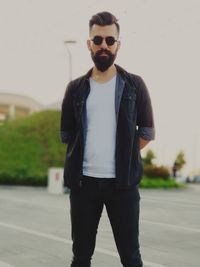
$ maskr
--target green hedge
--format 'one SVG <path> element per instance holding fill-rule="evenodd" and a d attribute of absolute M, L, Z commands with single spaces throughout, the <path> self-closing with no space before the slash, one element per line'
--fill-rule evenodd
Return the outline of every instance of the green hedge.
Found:
<path fill-rule="evenodd" d="M 47 186 L 47 176 L 40 176 L 42 177 L 37 176 L 33 177 L 15 176 L 7 176 L 7 174 L 3 174 L 3 172 L 0 177 L 0 184 L 7 185 L 19 185 L 36 186 Z"/>
<path fill-rule="evenodd" d="M 183 188 L 186 186 L 178 183 L 173 179 L 164 180 L 163 178 L 155 177 L 153 178 L 143 177 L 140 183 L 139 187 L 142 188 L 162 188 L 166 189 L 171 188 Z"/>
<path fill-rule="evenodd" d="M 167 180 L 170 178 L 170 173 L 168 168 L 164 166 L 150 165 L 145 165 L 144 168 L 144 176 L 146 176 L 150 178 L 161 178 Z"/>
<path fill-rule="evenodd" d="M 59 111 L 42 111 L 44 112 L 39 112 L 25 118 L 7 122 L 4 125 L 0 126 L 0 184 L 11 184 L 42 185 L 46 185 L 47 181 L 48 167 L 62 167 L 64 163 L 66 146 L 61 143 L 59 135 L 60 113 Z"/>

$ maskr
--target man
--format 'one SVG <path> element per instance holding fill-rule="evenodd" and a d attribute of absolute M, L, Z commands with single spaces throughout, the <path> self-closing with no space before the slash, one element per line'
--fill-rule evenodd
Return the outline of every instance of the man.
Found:
<path fill-rule="evenodd" d="M 89 38 L 87 45 L 95 66 L 85 75 L 69 83 L 62 105 L 61 122 L 61 138 L 63 143 L 68 143 L 64 172 L 64 185 L 70 188 L 71 221 L 72 225 L 73 257 L 71 267 L 91 267 L 91 260 L 95 247 L 97 229 L 104 204 L 109 218 L 122 265 L 126 267 L 139 267 L 143 266 L 139 248 L 138 232 L 139 214 L 139 202 L 140 198 L 138 187 L 142 174 L 142 167 L 140 151 L 150 140 L 154 139 L 154 127 L 151 103 L 147 89 L 143 81 L 139 76 L 129 73 L 114 63 L 118 51 L 120 47 L 119 34 L 120 28 L 115 16 L 108 12 L 102 12 L 93 16 L 89 23 Z"/>

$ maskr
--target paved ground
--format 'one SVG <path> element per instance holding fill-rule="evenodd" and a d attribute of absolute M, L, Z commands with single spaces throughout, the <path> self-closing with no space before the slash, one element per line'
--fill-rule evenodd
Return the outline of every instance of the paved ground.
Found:
<path fill-rule="evenodd" d="M 68 195 L 49 195 L 44 188 L 9 187 L 0 186 L 0 267 L 70 267 L 71 251 L 69 205 Z M 141 190 L 141 217 L 140 230 L 141 250 L 143 257 L 145 267 L 200 267 L 200 185 L 195 185 L 186 190 Z M 115 245 L 113 241 L 111 229 L 105 211 L 102 216 L 99 228 L 96 250 L 93 259 L 93 267 L 121 267 L 116 251 Z"/>

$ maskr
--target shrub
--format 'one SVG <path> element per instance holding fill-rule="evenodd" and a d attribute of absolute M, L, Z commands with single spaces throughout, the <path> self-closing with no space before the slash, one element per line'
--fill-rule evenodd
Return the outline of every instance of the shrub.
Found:
<path fill-rule="evenodd" d="M 61 143 L 59 135 L 60 111 L 41 111 L 25 118 L 7 122 L 4 125 L 0 126 L 0 184 L 42 185 L 46 185 L 47 181 L 48 169 L 50 167 L 62 167 L 64 162 L 66 146 Z"/>
<path fill-rule="evenodd" d="M 143 177 L 140 183 L 139 187 L 142 188 L 160 188 L 164 189 L 177 188 L 185 188 L 185 185 L 179 184 L 174 180 L 168 179 L 170 180 L 165 180 L 162 178 L 157 178 L 159 177 L 149 179 L 148 177 Z"/>
<path fill-rule="evenodd" d="M 154 178 L 158 177 L 156 178 L 161 178 L 167 180 L 165 179 L 169 179 L 170 175 L 169 169 L 164 166 L 149 165 L 145 165 L 147 166 L 144 166 L 144 175 L 150 178 Z"/>

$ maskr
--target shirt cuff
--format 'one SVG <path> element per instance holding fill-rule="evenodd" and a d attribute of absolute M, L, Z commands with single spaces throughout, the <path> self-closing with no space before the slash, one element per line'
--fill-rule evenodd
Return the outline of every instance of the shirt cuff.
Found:
<path fill-rule="evenodd" d="M 146 140 L 154 140 L 155 138 L 155 128 L 147 127 L 139 127 L 138 131 L 139 133 L 139 137 L 140 137 Z"/>

